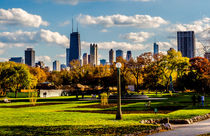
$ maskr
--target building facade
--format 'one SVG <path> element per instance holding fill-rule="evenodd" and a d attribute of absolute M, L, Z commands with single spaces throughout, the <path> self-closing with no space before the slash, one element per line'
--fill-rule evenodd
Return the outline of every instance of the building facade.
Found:
<path fill-rule="evenodd" d="M 39 61 L 34 65 L 37 67 L 44 68 L 45 65 L 43 61 Z"/>
<path fill-rule="evenodd" d="M 29 67 L 30 66 L 34 67 L 35 65 L 35 50 L 34 52 L 33 48 L 27 48 L 25 51 L 25 65 L 26 63 Z"/>
<path fill-rule="evenodd" d="M 12 57 L 8 60 L 10 61 L 18 63 L 22 63 L 23 65 L 23 58 L 21 57 Z"/>
<path fill-rule="evenodd" d="M 60 62 L 57 60 L 56 59 L 53 63 L 53 71 L 60 71 Z"/>
<path fill-rule="evenodd" d="M 123 59 L 123 51 L 119 49 L 117 50 L 116 51 L 116 61 L 118 57 L 122 57 Z"/>
<path fill-rule="evenodd" d="M 66 66 L 68 66 L 69 68 L 70 64 L 70 59 L 69 61 L 70 57 L 70 48 L 66 48 Z"/>
<path fill-rule="evenodd" d="M 89 54 L 85 53 L 83 55 L 83 65 L 87 65 L 88 63 L 88 55 Z"/>
<path fill-rule="evenodd" d="M 156 43 L 154 43 L 154 48 L 153 46 L 154 50 L 154 55 L 158 54 L 159 52 L 159 45 Z"/>
<path fill-rule="evenodd" d="M 109 62 L 111 66 L 114 62 L 114 50 L 112 48 L 109 52 Z"/>
<path fill-rule="evenodd" d="M 69 59 L 67 61 L 68 66 L 67 64 L 68 67 L 69 65 L 69 63 L 74 60 L 80 60 L 81 56 L 81 45 L 80 36 L 79 32 L 72 32 L 70 35 L 70 42 L 69 55 Z"/>
<path fill-rule="evenodd" d="M 129 61 L 132 57 L 132 52 L 131 51 L 127 51 L 126 60 Z"/>
<path fill-rule="evenodd" d="M 180 31 L 178 32 L 177 33 L 177 39 L 178 51 L 180 51 L 181 52 L 183 57 L 193 58 L 195 55 L 195 36 L 194 31 Z"/>
<path fill-rule="evenodd" d="M 210 61 L 210 52 L 206 52 L 204 55 L 205 58 L 208 59 L 209 63 Z"/>
<path fill-rule="evenodd" d="M 67 68 L 65 64 L 61 64 L 60 66 L 60 70 L 65 70 Z"/>
<path fill-rule="evenodd" d="M 104 65 L 102 66 L 106 65 L 106 60 L 105 59 L 101 59 L 100 61 L 100 65 Z"/>
<path fill-rule="evenodd" d="M 98 45 L 96 44 L 90 44 L 90 64 L 94 66 L 97 66 L 98 60 Z"/>

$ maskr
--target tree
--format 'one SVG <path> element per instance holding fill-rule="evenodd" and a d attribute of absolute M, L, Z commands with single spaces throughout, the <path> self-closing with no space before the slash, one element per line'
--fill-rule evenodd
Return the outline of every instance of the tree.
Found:
<path fill-rule="evenodd" d="M 182 75 L 183 75 L 184 71 L 186 71 L 188 69 L 189 65 L 189 58 L 185 57 L 182 57 L 181 52 L 177 52 L 174 50 L 169 50 L 167 55 L 164 55 L 157 63 L 158 67 L 160 71 L 160 77 L 162 82 L 160 83 L 164 86 L 166 86 L 166 90 L 168 91 L 168 89 L 170 82 L 170 76 L 172 76 L 174 80 L 178 77 Z"/>
<path fill-rule="evenodd" d="M 191 81 L 191 85 L 190 83 L 188 83 L 190 88 L 193 89 L 193 88 L 198 92 L 203 92 L 203 93 L 205 92 L 210 93 L 206 91 L 209 91 L 210 89 L 210 83 L 209 85 L 210 79 L 210 62 L 209 64 L 208 59 L 200 57 L 196 57 L 191 59 L 190 60 L 190 64 L 191 64 L 190 68 L 190 72 L 188 74 L 188 81 Z"/>
<path fill-rule="evenodd" d="M 131 58 L 127 65 L 129 68 L 129 70 L 131 73 L 136 79 L 136 86 L 137 84 L 136 91 L 140 90 L 139 89 L 139 81 L 140 77 L 142 77 L 144 73 L 144 69 L 146 69 L 149 64 L 150 66 L 150 64 L 152 61 L 152 54 L 149 52 L 142 54 L 138 57 L 137 56 L 137 60 L 136 61 L 132 59 Z"/>
<path fill-rule="evenodd" d="M 44 70 L 38 67 L 30 67 L 30 73 L 34 75 L 36 77 L 38 84 L 45 82 L 47 78 L 47 76 Z"/>
<path fill-rule="evenodd" d="M 37 82 L 36 78 L 34 78 L 34 76 L 30 74 L 28 66 L 27 66 L 24 64 L 20 64 L 12 62 L 3 62 L 5 63 L 1 63 L 1 69 L 0 78 L 1 82 L 0 83 L 2 88 L 5 89 L 10 89 L 14 91 L 15 93 L 15 97 L 17 97 L 17 92 L 24 88 L 31 88 L 35 86 Z"/>

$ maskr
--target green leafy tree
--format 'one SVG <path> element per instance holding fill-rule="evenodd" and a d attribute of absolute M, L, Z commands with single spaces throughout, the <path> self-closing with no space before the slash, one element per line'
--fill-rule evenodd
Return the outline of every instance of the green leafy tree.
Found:
<path fill-rule="evenodd" d="M 167 55 L 164 55 L 158 62 L 158 64 L 157 64 L 160 71 L 160 77 L 162 82 L 160 83 L 164 86 L 166 86 L 167 92 L 170 82 L 170 76 L 172 76 L 174 81 L 176 80 L 176 78 L 182 75 L 183 75 L 184 71 L 186 71 L 188 68 L 190 64 L 189 63 L 189 58 L 185 57 L 182 57 L 181 52 L 178 52 L 173 49 L 168 51 Z"/>
<path fill-rule="evenodd" d="M 2 88 L 5 89 L 10 89 L 14 91 L 15 93 L 15 97 L 17 97 L 17 92 L 24 88 L 31 88 L 35 86 L 37 82 L 36 78 L 32 75 L 30 74 L 28 66 L 24 65 L 25 64 L 20 64 L 12 62 L 3 62 L 5 63 L 1 63 L 1 70 L 0 77 L 1 83 L 0 83 Z"/>
<path fill-rule="evenodd" d="M 38 67 L 31 67 L 29 68 L 30 70 L 31 75 L 32 74 L 36 77 L 38 84 L 45 82 L 47 78 L 47 76 L 44 70 Z"/>

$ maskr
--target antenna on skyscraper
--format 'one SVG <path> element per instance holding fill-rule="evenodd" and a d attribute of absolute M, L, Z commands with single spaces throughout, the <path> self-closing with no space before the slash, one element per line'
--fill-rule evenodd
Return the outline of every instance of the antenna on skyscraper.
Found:
<path fill-rule="evenodd" d="M 73 17 L 72 19 L 72 34 L 73 32 Z"/>
<path fill-rule="evenodd" d="M 78 21 L 77 23 L 77 33 L 78 31 Z"/>

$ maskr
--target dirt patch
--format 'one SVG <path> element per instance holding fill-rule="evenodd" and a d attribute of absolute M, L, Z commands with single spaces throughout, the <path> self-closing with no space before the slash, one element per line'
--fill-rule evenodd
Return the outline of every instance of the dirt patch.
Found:
<path fill-rule="evenodd" d="M 62 111 L 58 111 L 61 112 L 74 112 L 91 113 L 97 113 L 112 114 L 116 114 L 116 111 L 112 110 L 66 110 Z M 164 106 L 156 108 L 158 109 L 158 113 L 165 114 L 167 114 L 174 111 L 185 108 L 185 106 Z M 154 113 L 154 108 L 149 108 L 142 110 L 132 110 L 133 108 L 132 106 L 130 111 L 128 106 L 127 108 L 126 106 L 126 111 L 125 109 L 124 111 L 122 107 L 122 112 L 124 114 L 130 114 L 147 113 Z M 75 108 L 99 108 L 104 109 L 114 107 L 118 105 L 114 104 L 104 105 L 105 106 L 98 104 L 94 105 L 90 105 L 82 106 L 78 106 Z"/>
<path fill-rule="evenodd" d="M 89 110 L 65 110 L 63 111 L 57 111 L 60 112 L 75 112 L 90 113 L 95 113 L 110 114 L 116 114 L 116 111 L 102 110 L 91 110 L 93 111 Z M 123 114 L 131 114 L 146 113 L 154 113 L 154 111 L 150 111 L 146 110 L 148 111 L 122 111 Z M 160 111 L 157 113 L 167 114 L 171 112 L 172 111 Z"/>
<path fill-rule="evenodd" d="M 111 104 L 105 105 L 98 104 L 94 105 L 90 105 L 80 106 L 75 107 L 78 108 L 99 108 L 103 109 L 110 108 L 117 106 L 117 104 Z M 125 105 L 127 104 L 123 104 L 121 105 Z"/>
<path fill-rule="evenodd" d="M 94 111 L 88 110 L 65 110 L 63 111 L 58 111 L 61 112 L 75 112 L 90 113 L 96 113 L 111 114 L 116 114 L 116 111 L 100 110 L 102 111 L 98 110 L 92 110 Z M 123 114 L 130 114 L 145 113 L 154 113 L 154 111 L 122 111 Z M 172 112 L 170 111 L 159 111 L 158 113 L 166 114 Z"/>
<path fill-rule="evenodd" d="M 32 105 L 33 104 L 25 105 L 19 105 L 5 106 L 0 106 L 0 108 L 19 108 L 32 107 L 41 106 L 52 105 L 63 104 L 67 104 L 65 103 L 38 103 L 40 104 Z"/>

